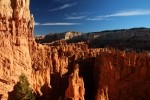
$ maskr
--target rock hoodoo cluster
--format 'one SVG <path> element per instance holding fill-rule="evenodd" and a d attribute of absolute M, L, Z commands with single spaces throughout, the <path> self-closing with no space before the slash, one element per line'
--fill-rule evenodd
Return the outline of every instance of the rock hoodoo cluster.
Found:
<path fill-rule="evenodd" d="M 86 42 L 72 43 L 68 44 L 64 41 L 59 41 L 55 44 L 43 44 L 36 43 L 33 35 L 34 23 L 34 19 L 30 12 L 29 8 L 30 0 L 0 0 L 0 65 L 0 100 L 7 100 L 9 92 L 13 91 L 13 87 L 17 82 L 19 76 L 23 73 L 27 76 L 31 87 L 36 96 L 37 99 L 44 100 L 104 100 L 150 100 L 150 87 L 149 82 L 150 73 L 149 75 L 150 59 L 148 52 L 135 53 L 137 52 L 129 52 L 121 51 L 110 48 L 89 48 Z M 71 36 L 67 35 L 69 37 Z"/>
<path fill-rule="evenodd" d="M 146 53 L 140 53 L 136 54 L 135 52 L 128 53 L 120 52 L 113 52 L 109 53 L 103 52 L 105 53 L 101 53 L 97 58 L 95 65 L 95 72 L 94 70 L 95 81 L 98 82 L 94 85 L 98 86 L 96 90 L 96 94 L 97 94 L 96 100 L 108 100 L 108 96 L 111 100 L 135 100 L 148 100 L 149 98 L 150 85 L 148 85 L 150 81 L 149 78 L 149 67 L 150 59 L 147 55 Z M 105 97 L 105 99 L 98 99 L 101 97 Z"/>

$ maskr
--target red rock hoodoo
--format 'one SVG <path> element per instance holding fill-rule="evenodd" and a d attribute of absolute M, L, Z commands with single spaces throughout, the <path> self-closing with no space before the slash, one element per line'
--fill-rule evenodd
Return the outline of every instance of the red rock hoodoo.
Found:
<path fill-rule="evenodd" d="M 34 17 L 30 14 L 29 5 L 31 0 L 0 0 L 0 64 L 0 100 L 7 100 L 8 97 L 8 93 L 12 91 L 14 86 L 18 80 L 19 75 L 23 73 L 27 76 L 34 93 L 35 93 L 37 98 L 41 100 L 85 100 L 137 100 L 150 100 L 150 83 L 149 79 L 150 58 L 147 52 L 138 53 L 134 52 L 126 52 L 112 49 L 104 48 L 89 48 L 87 44 L 83 42 L 68 44 L 64 41 L 59 41 L 55 44 L 40 44 L 36 43 L 34 37 L 33 33 L 34 25 Z"/>
<path fill-rule="evenodd" d="M 71 98 L 73 100 L 84 100 L 84 92 L 85 92 L 84 88 L 84 84 L 83 79 L 79 77 L 79 67 L 80 66 L 76 65 L 74 71 L 73 72 L 69 77 L 69 83 L 68 87 L 66 91 L 66 99 Z"/>

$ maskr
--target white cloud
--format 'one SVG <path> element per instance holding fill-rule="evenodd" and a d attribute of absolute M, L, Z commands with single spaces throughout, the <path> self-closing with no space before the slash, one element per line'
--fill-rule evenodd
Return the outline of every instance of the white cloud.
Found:
<path fill-rule="evenodd" d="M 36 26 L 41 24 L 39 22 L 35 22 L 34 25 Z"/>
<path fill-rule="evenodd" d="M 135 16 L 139 16 L 150 15 L 150 8 L 149 10 L 145 9 L 147 10 L 142 9 L 138 9 L 136 10 L 132 10 L 122 11 L 111 14 L 100 16 L 96 16 L 92 18 L 88 18 L 87 20 L 110 20 L 110 18 L 115 17 L 122 17 Z"/>
<path fill-rule="evenodd" d="M 70 23 L 66 22 L 62 23 L 58 22 L 60 23 L 39 23 L 37 21 L 35 25 L 46 26 L 62 26 L 75 25 L 81 25 L 81 23 Z"/>
<path fill-rule="evenodd" d="M 69 16 L 65 19 L 71 20 L 72 19 L 82 19 L 86 17 L 84 16 Z"/>
<path fill-rule="evenodd" d="M 82 23 L 45 23 L 40 25 L 50 25 L 54 26 L 61 25 L 80 25 Z"/>
<path fill-rule="evenodd" d="M 104 18 L 100 17 L 95 17 L 93 18 L 87 18 L 87 20 L 94 20 L 92 21 L 97 20 L 104 20 Z"/>
<path fill-rule="evenodd" d="M 87 20 L 95 21 L 98 20 L 113 20 L 110 18 L 103 17 L 99 16 L 97 16 L 93 18 L 87 18 Z"/>
<path fill-rule="evenodd" d="M 136 10 L 131 10 L 119 12 L 112 14 L 104 16 L 107 17 L 118 17 L 131 16 L 135 16 L 146 15 L 150 15 L 150 10 L 146 10 L 138 9 Z"/>
<path fill-rule="evenodd" d="M 84 21 L 87 17 L 88 16 L 94 13 L 97 13 L 95 12 L 77 12 L 79 13 L 74 12 L 73 13 L 67 14 L 65 14 L 66 18 L 65 19 L 69 20 L 73 20 L 84 19 Z"/>
<path fill-rule="evenodd" d="M 51 12 L 61 10 L 74 6 L 78 3 L 77 2 L 73 2 L 75 3 L 65 4 L 63 5 L 57 8 L 56 8 L 49 10 Z"/>

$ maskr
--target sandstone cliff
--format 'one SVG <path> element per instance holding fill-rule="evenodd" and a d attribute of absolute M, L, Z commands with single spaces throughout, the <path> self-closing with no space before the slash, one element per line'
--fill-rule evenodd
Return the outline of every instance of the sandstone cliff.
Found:
<path fill-rule="evenodd" d="M 138 53 L 134 52 L 128 53 L 123 51 L 119 51 L 114 49 L 103 48 L 99 48 L 95 49 L 89 48 L 87 44 L 83 42 L 67 44 L 65 41 L 57 41 L 56 43 L 48 44 L 39 44 L 35 42 L 33 35 L 34 24 L 34 20 L 33 15 L 30 15 L 29 5 L 31 0 L 0 0 L 0 64 L 0 100 L 7 100 L 8 96 L 8 92 L 11 92 L 14 86 L 18 80 L 19 75 L 23 73 L 28 77 L 29 81 L 34 93 L 36 94 L 37 99 L 44 100 L 61 100 L 65 99 L 82 100 L 86 99 L 87 100 L 117 100 L 127 100 L 141 99 L 148 100 L 150 95 L 149 80 L 149 71 L 150 59 L 148 53 Z M 73 66 L 78 63 L 79 66 Z"/>
<path fill-rule="evenodd" d="M 149 81 L 150 83 L 149 76 L 149 69 L 150 57 L 146 54 L 148 53 L 140 53 L 138 54 L 134 52 L 128 53 L 123 52 L 119 51 L 118 52 L 114 51 L 115 52 L 106 53 L 108 52 L 101 53 L 97 58 L 95 65 L 95 77 L 96 93 L 97 95 L 95 99 L 98 100 L 108 100 L 108 96 L 110 100 L 147 100 L 150 98 L 149 91 L 150 93 L 150 88 Z M 98 99 L 101 97 L 103 97 L 103 99 Z"/>
<path fill-rule="evenodd" d="M 34 21 L 33 15 L 30 15 L 29 4 L 30 4 L 30 0 L 0 0 L 0 39 L 1 37 L 0 44 L 0 58 L 1 56 L 0 63 L 0 93 L 2 96 L 2 100 L 6 100 L 8 92 L 12 91 L 14 85 L 17 81 L 18 80 L 18 76 L 22 73 L 24 73 L 28 78 L 34 90 L 37 91 L 38 88 L 34 88 L 39 87 L 45 83 L 47 82 L 48 86 L 50 86 L 49 81 L 49 77 L 46 77 L 50 75 L 49 69 L 35 72 L 33 68 L 32 69 L 34 61 L 32 61 L 34 55 L 31 55 L 34 53 L 32 53 L 35 48 L 41 48 L 35 46 L 36 44 L 33 37 Z M 36 86 L 34 84 L 36 81 Z"/>

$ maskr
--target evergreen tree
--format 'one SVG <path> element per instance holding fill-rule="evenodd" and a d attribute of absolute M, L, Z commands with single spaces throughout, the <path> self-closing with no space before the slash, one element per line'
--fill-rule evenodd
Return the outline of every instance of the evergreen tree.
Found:
<path fill-rule="evenodd" d="M 35 100 L 35 97 L 33 93 L 32 94 L 32 90 L 29 86 L 29 83 L 27 78 L 24 74 L 20 74 L 22 75 L 19 77 L 19 82 L 17 82 L 17 83 L 14 87 L 14 92 L 13 90 L 14 98 L 16 100 Z"/>

